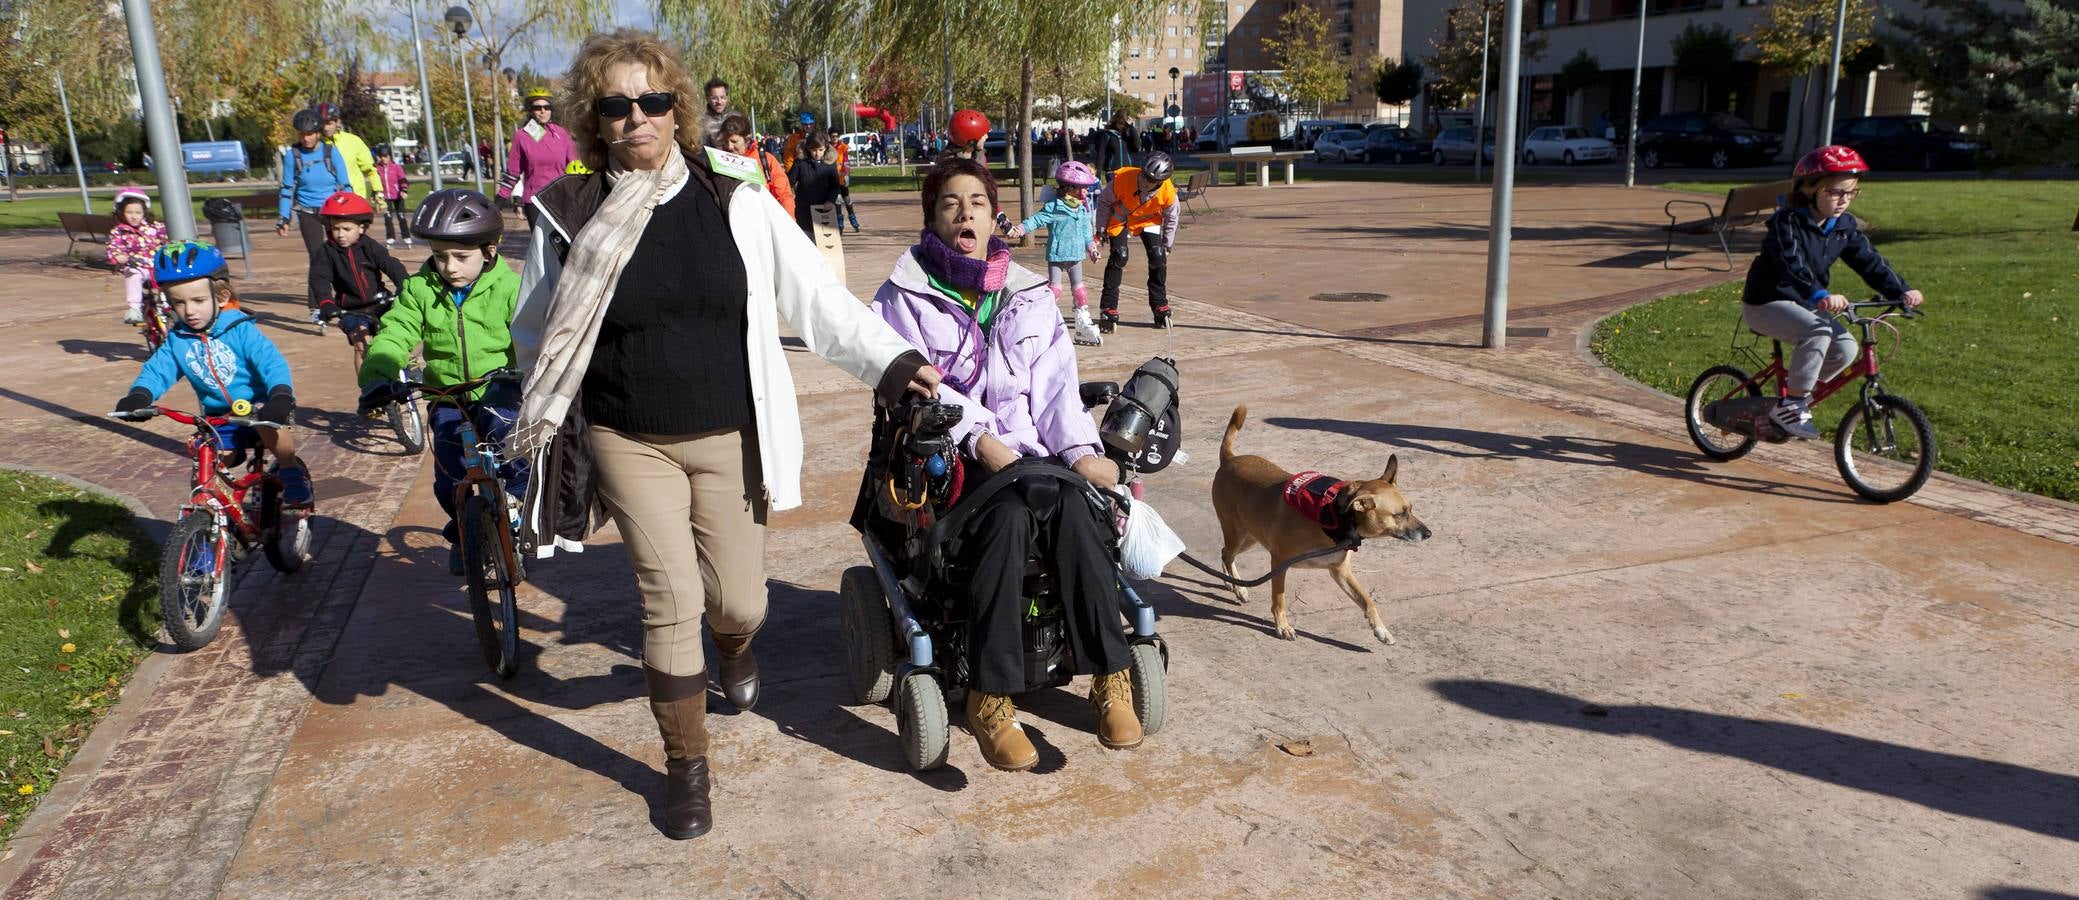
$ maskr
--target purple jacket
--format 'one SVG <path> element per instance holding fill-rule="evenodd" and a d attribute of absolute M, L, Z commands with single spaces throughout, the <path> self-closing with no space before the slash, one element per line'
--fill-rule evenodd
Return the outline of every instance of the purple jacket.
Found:
<path fill-rule="evenodd" d="M 1068 466 L 1101 451 L 1095 419 L 1082 407 L 1075 351 L 1045 278 L 1012 263 L 1005 285 L 1009 295 L 986 335 L 966 309 L 931 286 L 914 252 L 905 252 L 873 299 L 872 308 L 944 375 L 939 399 L 962 406 L 964 415 L 951 435 L 972 455 L 972 441 L 979 433 L 989 433 L 1023 456 L 1056 456 Z"/>

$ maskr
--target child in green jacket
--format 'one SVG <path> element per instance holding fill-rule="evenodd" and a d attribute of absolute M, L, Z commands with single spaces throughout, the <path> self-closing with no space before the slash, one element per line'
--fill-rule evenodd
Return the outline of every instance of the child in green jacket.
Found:
<path fill-rule="evenodd" d="M 515 364 L 510 329 L 521 279 L 498 259 L 497 244 L 503 229 L 501 214 L 488 198 L 474 191 L 450 189 L 432 193 L 420 204 L 411 233 L 426 240 L 433 254 L 422 268 L 407 279 L 368 347 L 360 373 L 363 412 L 384 407 L 398 395 L 397 379 L 413 347 L 424 344 L 424 384 L 437 388 L 453 387 Z M 465 572 L 455 517 L 454 487 L 465 472 L 461 439 L 463 416 L 468 416 L 481 441 L 503 443 L 517 415 L 520 389 L 516 382 L 497 382 L 472 389 L 463 399 L 428 399 L 427 414 L 433 433 L 436 499 L 450 518 L 443 532 L 450 545 L 449 569 L 456 576 Z M 501 467 L 505 488 L 512 497 L 523 497 L 527 474 L 523 463 L 512 461 Z"/>

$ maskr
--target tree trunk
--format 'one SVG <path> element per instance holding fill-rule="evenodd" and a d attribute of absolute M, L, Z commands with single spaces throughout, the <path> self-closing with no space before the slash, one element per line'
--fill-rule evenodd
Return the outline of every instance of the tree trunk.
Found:
<path fill-rule="evenodd" d="M 805 110 L 809 109 L 808 98 L 808 72 L 810 60 L 803 58 L 795 60 L 797 71 L 797 81 L 798 99 L 797 110 Z"/>
<path fill-rule="evenodd" d="M 1019 132 L 1016 143 L 1018 156 L 1020 221 L 1030 216 L 1033 184 L 1032 149 L 1031 133 L 1032 123 L 1034 62 L 1029 52 L 1023 57 L 1021 65 Z"/>

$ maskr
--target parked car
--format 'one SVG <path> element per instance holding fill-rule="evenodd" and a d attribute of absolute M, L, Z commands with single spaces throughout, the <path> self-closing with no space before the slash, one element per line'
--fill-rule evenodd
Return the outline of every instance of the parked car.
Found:
<path fill-rule="evenodd" d="M 1327 162 L 1331 160 L 1341 163 L 1356 161 L 1366 161 L 1365 132 L 1355 129 L 1345 128 L 1328 132 L 1316 139 L 1313 145 L 1314 161 Z"/>
<path fill-rule="evenodd" d="M 1525 140 L 1521 159 L 1525 165 L 1534 165 L 1540 162 L 1558 162 L 1569 166 L 1581 162 L 1607 161 L 1615 157 L 1614 145 L 1605 139 L 1593 136 L 1584 128 L 1573 126 L 1548 126 L 1533 129 Z"/>
<path fill-rule="evenodd" d="M 1399 125 L 1375 124 L 1368 127 L 1365 133 L 1365 161 L 1370 162 L 1388 161 L 1398 164 L 1427 157 L 1431 154 L 1432 144 Z"/>
<path fill-rule="evenodd" d="M 1432 145 L 1431 154 L 1432 162 L 1438 165 L 1461 162 L 1471 164 L 1473 160 L 1474 146 L 1474 129 L 1469 126 L 1461 126 L 1446 129 L 1437 136 Z M 1491 163 L 1494 158 L 1494 132 L 1492 128 L 1483 129 L 1479 151 L 1484 161 Z"/>
<path fill-rule="evenodd" d="M 459 176 L 468 175 L 473 173 L 475 162 L 471 154 L 464 151 L 457 150 L 443 153 L 440 157 L 438 164 L 444 176 L 452 175 Z"/>
<path fill-rule="evenodd" d="M 1885 169 L 1915 169 L 1926 171 L 1941 169 L 1975 167 L 1982 144 L 1952 125 L 1923 115 L 1892 115 L 1851 118 L 1836 123 L 1831 142 L 1855 148 L 1873 167 Z"/>
<path fill-rule="evenodd" d="M 1687 165 L 1707 165 L 1715 169 L 1771 164 L 1780 151 L 1782 140 L 1778 134 L 1757 129 L 1738 116 L 1721 112 L 1694 112 L 1662 115 L 1647 121 L 1639 131 L 1638 161 L 1647 168 L 1657 168 L 1669 162 Z"/>
<path fill-rule="evenodd" d="M 1000 130 L 993 130 L 986 133 L 983 143 L 983 151 L 993 157 L 1000 157 L 1006 152 L 1009 140 L 1007 132 Z"/>
<path fill-rule="evenodd" d="M 1294 132 L 1294 149 L 1308 150 L 1314 148 L 1321 138 L 1330 132 L 1347 129 L 1360 129 L 1364 126 L 1331 120 L 1303 120 L 1297 123 Z"/>

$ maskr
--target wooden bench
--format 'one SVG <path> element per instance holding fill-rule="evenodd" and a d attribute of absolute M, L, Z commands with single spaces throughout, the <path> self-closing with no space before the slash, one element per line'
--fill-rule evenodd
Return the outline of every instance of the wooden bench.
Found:
<path fill-rule="evenodd" d="M 1185 210 L 1196 216 L 1196 212 L 1191 205 L 1191 201 L 1196 200 L 1204 204 L 1209 212 L 1212 209 L 1206 195 L 1208 189 L 1211 185 L 1213 176 L 1212 169 L 1195 171 L 1190 175 L 1182 189 L 1178 191 L 1178 201 L 1185 205 Z"/>
<path fill-rule="evenodd" d="M 60 225 L 65 231 L 68 239 L 68 256 L 72 255 L 78 243 L 83 242 L 105 245 L 114 223 L 113 217 L 108 215 L 80 213 L 57 212 Z"/>
<path fill-rule="evenodd" d="M 1668 216 L 1667 237 L 1663 262 L 1664 269 L 1671 269 L 1672 245 L 1676 233 L 1716 236 L 1726 260 L 1726 271 L 1732 271 L 1734 264 L 1727 235 L 1732 229 L 1762 221 L 1780 205 L 1781 198 L 1792 190 L 1793 182 L 1788 180 L 1731 188 L 1720 206 L 1714 211 L 1707 201 L 1683 199 L 1669 200 L 1664 206 L 1664 213 Z M 1705 218 L 1683 223 L 1672 209 L 1678 205 L 1694 206 L 1703 210 Z"/>
<path fill-rule="evenodd" d="M 275 191 L 260 191 L 242 195 L 232 195 L 228 198 L 238 204 L 245 218 L 254 218 L 273 219 L 277 217 L 279 206 L 279 193 Z"/>

